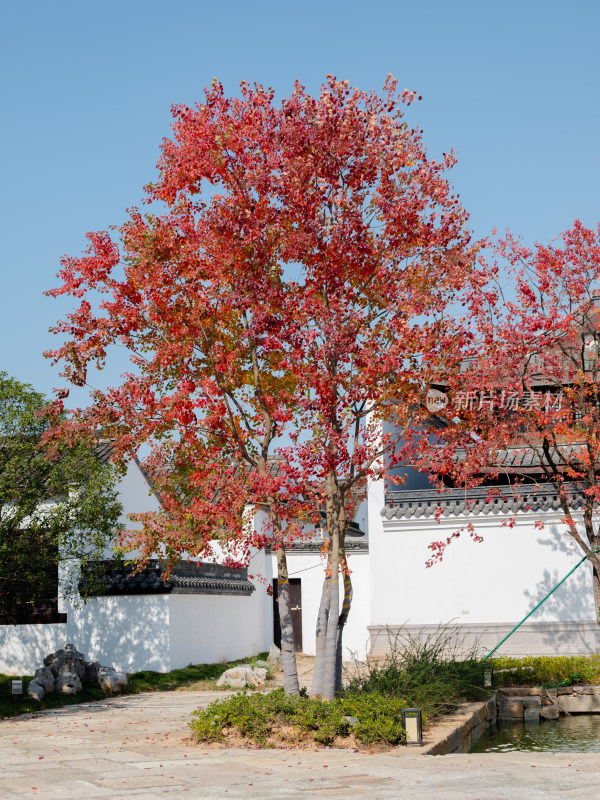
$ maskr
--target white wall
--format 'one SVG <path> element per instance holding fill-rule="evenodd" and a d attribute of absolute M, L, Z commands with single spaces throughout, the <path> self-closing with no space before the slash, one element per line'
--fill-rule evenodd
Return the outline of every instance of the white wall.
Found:
<path fill-rule="evenodd" d="M 43 666 L 43 658 L 50 653 L 54 652 L 68 641 L 65 637 L 66 624 L 61 624 L 45 625 L 0 625 L 0 673 L 11 675 L 32 675 L 37 667 Z"/>
<path fill-rule="evenodd" d="M 94 598 L 78 608 L 68 605 L 61 610 L 67 611 L 67 622 L 62 624 L 42 625 L 0 625 L 0 672 L 7 674 L 31 674 L 42 665 L 44 657 L 71 642 L 90 660 L 98 660 L 104 665 L 131 672 L 146 669 L 165 671 L 170 670 L 169 629 L 169 595 L 139 595 Z"/>
<path fill-rule="evenodd" d="M 132 460 L 128 462 L 126 472 L 120 479 L 118 485 L 118 499 L 123 507 L 123 512 L 120 518 L 120 524 L 124 529 L 135 530 L 140 527 L 139 523 L 134 523 L 128 519 L 128 514 L 135 513 L 156 512 L 160 510 L 160 505 L 137 463 Z M 112 545 L 105 550 L 103 558 L 112 558 Z M 130 557 L 135 558 L 136 551 L 132 551 Z"/>
<path fill-rule="evenodd" d="M 271 560 L 263 551 L 255 552 L 251 555 L 249 572 L 256 589 L 250 596 L 189 594 L 170 594 L 170 668 L 174 669 L 200 663 L 214 663 L 245 658 L 269 650 L 273 631 L 272 598 L 266 591 L 272 581 Z"/>
<path fill-rule="evenodd" d="M 458 623 L 501 623 L 521 620 L 582 556 L 569 545 L 556 520 L 546 515 L 547 524 L 543 530 L 535 530 L 534 523 L 540 514 L 519 513 L 514 527 L 502 526 L 498 517 L 472 517 L 476 532 L 483 537 L 483 543 L 474 543 L 466 532 L 448 546 L 442 563 L 426 569 L 425 564 L 431 553 L 427 546 L 433 541 L 445 538 L 460 527 L 456 518 L 442 520 L 439 525 L 433 519 L 381 520 L 377 533 L 371 528 L 370 546 L 374 579 L 372 589 L 371 624 L 432 624 L 454 620 Z M 585 564 L 535 613 L 535 620 L 594 620 L 591 571 Z"/>
<path fill-rule="evenodd" d="M 66 627 L 66 641 L 72 643 L 91 660 L 97 660 L 105 666 L 111 666 L 127 672 L 133 672 L 145 669 L 165 672 L 170 670 L 169 626 L 170 614 L 170 595 L 109 596 L 90 599 L 83 607 L 69 610 Z"/>

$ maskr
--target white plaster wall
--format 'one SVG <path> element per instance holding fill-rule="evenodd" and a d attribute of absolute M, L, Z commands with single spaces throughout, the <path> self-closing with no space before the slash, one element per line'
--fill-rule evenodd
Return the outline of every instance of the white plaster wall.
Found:
<path fill-rule="evenodd" d="M 368 535 L 369 516 L 369 512 L 368 508 L 369 504 L 368 496 L 359 504 L 355 515 L 354 520 L 359 526 L 362 532 Z"/>
<path fill-rule="evenodd" d="M 271 558 L 263 551 L 254 551 L 251 555 L 248 573 L 256 589 L 250 596 L 190 594 L 170 594 L 170 668 L 174 669 L 200 663 L 213 663 L 244 658 L 269 650 L 273 631 L 272 598 L 266 591 L 272 581 Z"/>
<path fill-rule="evenodd" d="M 378 509 L 373 508 L 371 518 L 370 550 L 374 577 L 371 588 L 371 623 L 375 625 L 398 624 L 434 624 L 453 620 L 458 624 L 519 622 L 580 559 L 581 555 L 571 547 L 557 519 L 546 515 L 546 528 L 536 531 L 534 524 L 541 514 L 519 514 L 514 528 L 503 527 L 499 518 L 472 518 L 476 531 L 485 540 L 476 545 L 465 532 L 449 545 L 442 563 L 426 568 L 425 563 L 429 556 L 428 543 L 448 536 L 460 526 L 456 519 L 443 519 L 440 525 L 431 520 L 385 520 L 380 517 L 377 525 L 372 524 Z M 594 619 L 591 571 L 585 563 L 531 618 L 531 622 L 545 620 L 582 621 Z"/>
<path fill-rule="evenodd" d="M 31 674 L 42 665 L 44 657 L 71 642 L 90 660 L 98 660 L 104 665 L 131 672 L 148 669 L 164 672 L 170 670 L 169 631 L 169 595 L 139 595 L 122 597 L 116 596 L 90 599 L 79 607 L 62 604 L 62 610 L 67 612 L 67 623 L 47 625 L 0 625 L 0 672 L 7 674 Z"/>
<path fill-rule="evenodd" d="M 43 665 L 43 658 L 50 653 L 55 651 L 68 642 L 65 638 L 66 624 L 61 624 L 46 625 L 0 625 L 0 673 L 11 675 L 32 675 L 36 668 Z"/>
<path fill-rule="evenodd" d="M 170 668 L 169 628 L 170 614 L 170 595 L 109 596 L 90 599 L 82 607 L 69 609 L 66 630 L 66 642 L 72 643 L 91 660 L 97 660 L 104 665 L 131 672 L 147 669 L 166 673 Z"/>
<path fill-rule="evenodd" d="M 135 530 L 139 528 L 139 524 L 135 523 L 128 519 L 128 514 L 133 513 L 156 512 L 160 510 L 160 505 L 137 463 L 132 460 L 128 462 L 125 474 L 120 479 L 118 485 L 118 499 L 123 507 L 123 512 L 120 518 L 120 524 L 124 529 Z M 108 545 L 102 557 L 107 558 L 112 558 L 112 545 Z M 137 551 L 132 551 L 130 558 L 135 558 Z"/>

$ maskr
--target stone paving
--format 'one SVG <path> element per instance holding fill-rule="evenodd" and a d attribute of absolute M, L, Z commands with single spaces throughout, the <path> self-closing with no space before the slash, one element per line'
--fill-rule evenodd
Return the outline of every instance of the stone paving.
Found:
<path fill-rule="evenodd" d="M 191 711 L 225 694 L 210 692 L 162 692 L 112 699 L 100 703 L 68 707 L 0 722 L 0 800 L 31 798 L 53 799 L 109 798 L 115 800 L 171 798 L 181 800 L 192 798 L 241 798 L 269 800 L 284 798 L 405 798 L 409 800 L 525 800 L 550 799 L 589 800 L 598 796 L 600 754 L 519 753 L 437 756 L 423 756 L 405 747 L 380 755 L 341 750 L 298 751 L 248 750 L 220 750 L 193 744 L 187 737 L 187 723 Z"/>

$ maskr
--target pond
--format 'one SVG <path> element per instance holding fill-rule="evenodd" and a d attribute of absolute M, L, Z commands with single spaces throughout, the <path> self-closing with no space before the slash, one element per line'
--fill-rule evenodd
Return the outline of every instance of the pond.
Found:
<path fill-rule="evenodd" d="M 582 714 L 562 717 L 557 720 L 534 723 L 524 723 L 520 721 L 502 721 L 490 727 L 487 732 L 473 744 L 469 752 L 473 753 L 492 752 L 534 751 L 573 752 L 600 752 L 600 714 Z"/>

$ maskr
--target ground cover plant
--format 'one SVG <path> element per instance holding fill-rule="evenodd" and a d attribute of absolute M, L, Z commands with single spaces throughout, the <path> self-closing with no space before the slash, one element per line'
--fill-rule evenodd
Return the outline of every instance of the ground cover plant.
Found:
<path fill-rule="evenodd" d="M 408 706 L 408 700 L 400 697 L 385 697 L 375 694 L 346 696 L 332 701 L 324 701 L 318 698 L 286 695 L 281 688 L 266 694 L 240 693 L 194 712 L 190 726 L 197 741 L 236 744 L 253 744 L 262 747 L 332 745 L 344 747 L 355 745 L 364 746 L 401 744 L 405 738 L 401 717 L 402 710 Z"/>
<path fill-rule="evenodd" d="M 225 670 L 241 663 L 252 663 L 252 660 L 243 660 L 222 664 L 208 664 L 192 665 L 165 673 L 147 670 L 128 674 L 128 685 L 123 695 L 157 691 L 191 690 L 214 689 L 217 680 Z M 55 693 L 48 694 L 41 703 L 24 694 L 16 702 L 11 693 L 11 680 L 22 676 L 8 676 L 0 673 L 0 719 L 26 713 L 33 713 L 42 709 L 58 708 L 63 706 L 106 699 L 106 695 L 98 685 L 87 685 L 76 695 L 66 695 Z M 23 676 L 24 690 L 33 676 Z M 267 653 L 259 654 L 258 658 L 266 658 Z"/>

